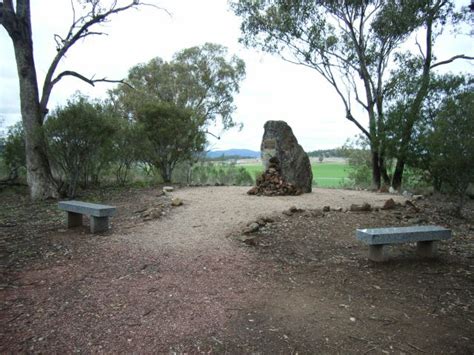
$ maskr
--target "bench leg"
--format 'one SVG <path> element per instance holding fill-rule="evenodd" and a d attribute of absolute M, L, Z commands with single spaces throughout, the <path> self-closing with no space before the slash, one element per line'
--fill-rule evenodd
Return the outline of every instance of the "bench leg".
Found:
<path fill-rule="evenodd" d="M 67 224 L 68 228 L 70 228 L 83 225 L 82 224 L 83 218 L 82 214 L 78 213 L 71 212 L 67 212 Z"/>
<path fill-rule="evenodd" d="M 108 230 L 108 217 L 100 217 L 90 216 L 90 227 L 91 233 L 96 233 L 103 232 Z"/>
<path fill-rule="evenodd" d="M 384 245 L 369 245 L 369 260 L 377 262 L 381 262 L 386 260 L 386 258 L 384 250 Z"/>
<path fill-rule="evenodd" d="M 417 242 L 417 255 L 424 258 L 432 258 L 436 256 L 437 247 L 437 243 L 434 241 L 419 241 L 421 242 Z"/>

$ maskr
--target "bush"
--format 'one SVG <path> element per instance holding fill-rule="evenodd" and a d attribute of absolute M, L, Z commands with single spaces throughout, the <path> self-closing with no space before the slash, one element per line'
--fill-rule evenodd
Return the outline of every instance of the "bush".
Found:
<path fill-rule="evenodd" d="M 188 109 L 182 108 L 170 103 L 147 103 L 142 106 L 137 114 L 137 120 L 139 124 L 143 126 L 144 137 L 149 145 L 144 151 L 144 159 L 158 171 L 160 172 L 164 182 L 170 182 L 174 168 L 178 163 L 192 159 L 196 153 L 202 152 L 206 141 L 202 118 L 197 116 L 194 112 Z"/>
<path fill-rule="evenodd" d="M 115 163 L 114 166 L 114 174 L 117 182 L 121 185 L 126 184 L 129 180 L 132 167 L 144 158 L 145 143 L 143 138 L 144 134 L 143 130 L 141 126 L 128 120 L 117 117 L 114 121 L 116 125 L 116 130 L 113 139 L 113 155 Z"/>
<path fill-rule="evenodd" d="M 436 179 L 449 191 L 458 195 L 459 199 L 458 213 L 460 214 L 462 209 L 467 191 L 470 183 L 474 182 L 474 91 L 471 90 L 457 95 L 456 96 L 445 100 L 439 113 L 434 121 L 432 133 L 427 138 L 427 149 L 430 153 L 430 171 L 434 179 Z"/>
<path fill-rule="evenodd" d="M 181 165 L 175 170 L 177 174 L 173 175 L 174 180 L 178 182 L 184 182 L 189 184 L 204 185 L 208 184 L 213 185 L 217 184 L 226 185 L 249 186 L 253 184 L 254 180 L 245 168 L 237 166 L 235 163 L 227 164 L 215 164 L 211 162 L 202 162 L 193 166 L 193 167 Z"/>
<path fill-rule="evenodd" d="M 64 187 L 60 183 L 60 189 L 69 197 L 75 196 L 80 181 L 85 187 L 90 182 L 98 184 L 102 172 L 111 163 L 113 150 L 112 139 L 115 132 L 114 123 L 107 108 L 99 102 L 92 102 L 85 96 L 77 95 L 67 102 L 66 106 L 57 108 L 47 119 L 44 126 L 45 134 L 47 138 L 48 153 L 53 169 Z"/>
<path fill-rule="evenodd" d="M 14 181 L 21 177 L 25 177 L 26 173 L 25 139 L 23 127 L 21 121 L 8 129 L 7 137 L 3 139 L 3 148 L 2 157 L 3 163 L 6 169 L 6 180 Z"/>
<path fill-rule="evenodd" d="M 352 187 L 369 188 L 372 184 L 372 175 L 371 154 L 366 141 L 360 136 L 352 140 L 348 139 L 341 149 L 343 156 L 348 159 L 349 168 L 348 177 L 351 181 Z"/>

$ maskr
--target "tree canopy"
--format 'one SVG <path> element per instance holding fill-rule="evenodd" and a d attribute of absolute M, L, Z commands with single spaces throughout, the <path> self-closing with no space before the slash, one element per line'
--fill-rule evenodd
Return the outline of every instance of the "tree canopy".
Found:
<path fill-rule="evenodd" d="M 474 59 L 462 54 L 434 62 L 433 43 L 447 22 L 456 24 L 463 19 L 463 13 L 456 12 L 452 1 L 444 0 L 416 1 L 355 0 L 345 1 L 325 0 L 319 1 L 287 0 L 263 1 L 241 0 L 232 3 L 233 11 L 242 18 L 241 30 L 242 34 L 241 40 L 245 45 L 278 55 L 287 61 L 314 69 L 334 88 L 346 110 L 346 118 L 357 126 L 371 144 L 373 185 L 378 188 L 382 182 L 391 183 L 387 170 L 385 140 L 386 135 L 385 100 L 391 77 L 390 68 L 394 66 L 404 67 L 407 60 L 404 47 L 412 38 L 414 33 L 424 32 L 422 41 L 415 43 L 420 52 L 415 55 L 420 61 L 422 70 L 416 73 L 416 93 L 408 111 L 404 126 L 400 127 L 404 142 L 408 141 L 423 100 L 426 95 L 432 69 L 459 59 Z M 399 185 L 405 160 L 406 150 L 400 149 L 395 181 Z M 369 122 L 367 127 L 358 113 L 362 108 Z"/>
<path fill-rule="evenodd" d="M 208 125 L 220 120 L 226 130 L 236 125 L 232 115 L 236 108 L 234 104 L 234 95 L 239 92 L 240 83 L 245 76 L 245 63 L 235 55 L 229 57 L 226 48 L 217 44 L 206 43 L 202 46 L 185 49 L 175 54 L 169 63 L 158 57 L 151 60 L 147 63 L 137 65 L 131 68 L 126 79 L 127 84 L 120 84 L 117 89 L 111 91 L 112 98 L 120 104 L 125 112 L 132 118 L 144 103 L 152 102 L 172 104 L 177 107 L 192 110 L 194 115 L 202 117 L 202 125 Z"/>
<path fill-rule="evenodd" d="M 166 182 L 170 181 L 172 172 L 177 163 L 190 158 L 204 148 L 209 127 L 219 121 L 225 130 L 237 125 L 232 115 L 236 108 L 234 104 L 234 95 L 239 92 L 240 81 L 245 77 L 245 63 L 236 56 L 229 56 L 225 47 L 217 44 L 206 43 L 202 46 L 185 49 L 175 54 L 171 61 L 167 62 L 158 57 L 151 60 L 147 63 L 137 65 L 131 68 L 126 79 L 127 84 L 119 84 L 117 88 L 110 91 L 111 98 L 123 116 L 141 126 L 149 146 L 145 160 L 157 168 Z"/>

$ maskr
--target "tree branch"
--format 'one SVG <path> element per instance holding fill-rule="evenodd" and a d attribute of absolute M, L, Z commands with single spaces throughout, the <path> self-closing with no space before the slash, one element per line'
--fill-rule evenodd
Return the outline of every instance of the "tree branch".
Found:
<path fill-rule="evenodd" d="M 430 68 L 432 69 L 438 66 L 448 64 L 458 59 L 474 60 L 474 57 L 463 55 L 456 55 L 449 59 L 436 63 L 432 64 Z"/>
<path fill-rule="evenodd" d="M 350 111 L 347 111 L 346 114 L 346 119 L 347 119 L 352 122 L 366 135 L 370 142 L 372 141 L 371 136 L 371 134 L 355 119 Z"/>
<path fill-rule="evenodd" d="M 64 71 L 59 74 L 55 79 L 51 81 L 51 85 L 53 86 L 63 78 L 63 77 L 68 76 L 72 76 L 77 78 L 91 85 L 91 86 L 95 86 L 95 83 L 99 82 L 120 83 L 128 86 L 133 89 L 135 89 L 130 84 L 123 80 L 114 80 L 105 78 L 97 79 L 92 78 L 88 78 L 74 71 L 71 71 L 67 70 L 69 71 Z"/>
<path fill-rule="evenodd" d="M 13 39 L 13 34 L 17 26 L 17 22 L 18 20 L 13 8 L 13 5 L 12 0 L 4 0 L 0 5 L 0 25 L 2 25 L 7 31 L 10 37 Z"/>
<path fill-rule="evenodd" d="M 16 11 L 17 17 L 20 18 L 26 19 L 30 19 L 30 1 L 28 0 L 17 0 Z"/>
<path fill-rule="evenodd" d="M 54 73 L 60 61 L 66 54 L 69 49 L 79 40 L 91 34 L 101 34 L 101 32 L 89 32 L 89 28 L 95 25 L 106 21 L 111 15 L 116 14 L 141 5 L 146 6 L 153 6 L 153 5 L 141 3 L 139 0 L 132 0 L 126 5 L 117 8 L 117 1 L 113 2 L 108 9 L 101 13 L 101 9 L 96 6 L 99 3 L 93 3 L 92 9 L 85 15 L 75 20 L 76 14 L 74 6 L 73 13 L 74 18 L 71 26 L 65 39 L 61 41 L 63 45 L 58 47 L 58 51 L 51 64 L 44 79 L 43 89 L 40 102 L 41 110 L 47 112 L 47 104 L 53 87 L 60 79 L 66 75 L 70 75 L 75 76 L 87 82 L 92 85 L 96 82 L 101 81 L 106 81 L 108 79 L 94 80 L 86 78 L 79 74 L 78 75 L 70 74 L 74 72 L 67 71 L 60 74 L 53 80 Z M 119 81 L 107 81 L 109 82 L 121 82 Z"/>
<path fill-rule="evenodd" d="M 424 53 L 419 42 L 418 43 L 418 39 L 416 37 L 415 42 L 417 46 L 421 56 L 422 56 L 423 61 L 425 61 L 426 58 Z"/>

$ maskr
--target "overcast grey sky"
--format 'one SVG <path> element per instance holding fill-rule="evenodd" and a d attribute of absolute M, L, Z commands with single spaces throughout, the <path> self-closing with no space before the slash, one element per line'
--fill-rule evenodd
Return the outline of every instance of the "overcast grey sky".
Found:
<path fill-rule="evenodd" d="M 330 86 L 313 70 L 284 62 L 279 58 L 250 49 L 246 49 L 238 43 L 240 20 L 230 11 L 226 0 L 161 0 L 153 2 L 170 11 L 171 16 L 162 11 L 147 7 L 119 14 L 102 28 L 109 36 L 91 37 L 72 48 L 58 70 L 71 69 L 88 76 L 106 77 L 111 79 L 124 78 L 129 68 L 157 56 L 169 60 L 173 54 L 181 49 L 209 42 L 219 43 L 228 47 L 231 54 L 236 54 L 246 62 L 247 75 L 236 98 L 237 111 L 235 115 L 236 120 L 245 124 L 242 131 L 233 130 L 223 133 L 220 141 L 212 140 L 212 149 L 245 148 L 259 150 L 264 124 L 268 120 L 284 120 L 290 125 L 303 148 L 310 150 L 338 147 L 360 131 L 344 118 L 344 111 Z M 32 0 L 32 16 L 35 57 L 40 85 L 55 53 L 54 33 L 65 34 L 70 24 L 72 16 L 69 0 Z M 5 30 L 0 27 L 0 125 L 4 128 L 20 119 L 18 84 L 13 48 Z M 49 105 L 50 109 L 65 102 L 74 92 L 78 90 L 92 97 L 104 97 L 111 84 L 97 84 L 94 88 L 72 77 L 63 79 L 53 90 Z M 445 36 L 436 48 L 440 60 L 461 53 L 473 55 L 474 49 L 472 42 L 465 36 Z M 472 71 L 473 67 L 470 63 L 456 62 L 448 67 L 453 71 Z M 213 133 L 221 134 L 219 127 L 213 127 Z M 457 2 L 466 5 L 468 0 Z"/>

